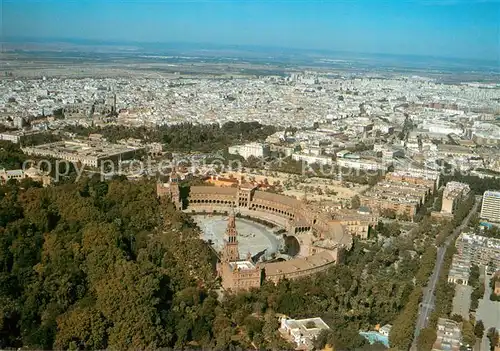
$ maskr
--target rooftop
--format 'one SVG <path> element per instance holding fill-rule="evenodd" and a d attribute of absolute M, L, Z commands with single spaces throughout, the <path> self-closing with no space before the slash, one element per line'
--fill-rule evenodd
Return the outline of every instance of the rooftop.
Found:
<path fill-rule="evenodd" d="M 138 148 L 129 146 L 98 141 L 76 140 L 70 141 L 62 141 L 23 148 L 23 152 L 25 150 L 35 152 L 46 152 L 58 154 L 69 154 L 81 156 L 106 157 L 114 155 L 122 154 L 126 152 L 138 150 Z"/>
<path fill-rule="evenodd" d="M 290 206 L 291 207 L 295 207 L 300 206 L 301 202 L 298 200 L 294 198 L 288 196 L 276 194 L 268 192 L 260 191 L 256 191 L 254 195 L 254 199 L 258 199 L 266 201 L 275 202 Z"/>
<path fill-rule="evenodd" d="M 335 260 L 334 254 L 330 250 L 326 250 L 311 256 L 305 258 L 301 258 L 293 259 L 288 261 L 274 262 L 265 264 L 266 275 L 268 276 L 284 274 L 307 270 L 313 268 L 320 267 L 331 262 Z"/>
<path fill-rule="evenodd" d="M 215 194 L 228 195 L 232 195 L 236 196 L 238 189 L 235 187 L 227 187 L 207 186 L 191 186 L 190 189 L 190 194 L 191 196 L 195 194 Z"/>
<path fill-rule="evenodd" d="M 314 336 L 310 334 L 316 335 L 320 330 L 327 329 L 331 328 L 319 317 L 314 318 L 300 319 L 301 320 L 291 319 L 286 319 L 286 325 L 291 329 L 299 329 L 304 336 Z"/>

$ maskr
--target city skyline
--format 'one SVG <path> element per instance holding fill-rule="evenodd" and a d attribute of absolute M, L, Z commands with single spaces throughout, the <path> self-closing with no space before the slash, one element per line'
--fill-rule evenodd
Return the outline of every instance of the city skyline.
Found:
<path fill-rule="evenodd" d="M 499 27 L 500 3 L 496 1 L 406 1 L 399 3 L 384 1 L 273 1 L 170 1 L 124 2 L 95 0 L 75 2 L 21 0 L 17 1 L 4 1 L 2 21 L 3 39 L 25 37 L 41 40 L 56 38 L 69 38 L 107 42 L 176 43 L 277 47 L 308 50 L 320 50 L 383 54 L 428 56 L 498 61 L 500 56 Z"/>

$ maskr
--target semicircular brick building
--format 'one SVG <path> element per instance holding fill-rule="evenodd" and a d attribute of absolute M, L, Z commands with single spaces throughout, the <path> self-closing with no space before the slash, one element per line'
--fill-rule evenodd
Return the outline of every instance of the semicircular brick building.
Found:
<path fill-rule="evenodd" d="M 190 186 L 188 195 L 181 198 L 177 177 L 173 176 L 168 184 L 158 184 L 157 189 L 158 196 L 166 196 L 173 202 L 177 209 L 194 213 L 231 213 L 235 208 L 241 215 L 258 219 L 285 229 L 288 234 L 298 238 L 301 246 L 300 257 L 286 261 L 276 262 L 263 262 L 255 264 L 249 259 L 242 259 L 226 252 L 235 252 L 234 247 L 237 243 L 237 231 L 230 216 L 224 248 L 221 254 L 221 261 L 218 265 L 217 270 L 222 279 L 222 284 L 225 289 L 235 291 L 260 286 L 264 279 L 276 282 L 283 278 L 290 279 L 298 278 L 326 270 L 340 261 L 345 250 L 350 250 L 352 246 L 352 237 L 339 222 L 315 210 L 306 203 L 291 197 L 258 190 L 254 185 L 241 184 L 235 187 L 199 186 Z"/>

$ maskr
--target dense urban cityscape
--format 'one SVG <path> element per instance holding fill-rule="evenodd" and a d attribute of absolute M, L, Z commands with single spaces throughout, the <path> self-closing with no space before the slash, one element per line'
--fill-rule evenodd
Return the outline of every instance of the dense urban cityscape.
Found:
<path fill-rule="evenodd" d="M 128 44 L 2 38 L 0 88 L 0 349 L 143 350 L 158 349 L 229 350 L 500 351 L 500 81 L 499 60 L 417 59 L 399 54 L 351 56 L 341 52 L 250 49 L 232 46 L 171 46 Z M 21 35 L 25 30 L 11 21 L 18 5 L 7 1 L 7 32 Z M 459 1 L 452 4 L 425 4 L 426 8 L 443 7 L 466 6 Z M 50 5 L 32 3 L 40 11 Z"/>

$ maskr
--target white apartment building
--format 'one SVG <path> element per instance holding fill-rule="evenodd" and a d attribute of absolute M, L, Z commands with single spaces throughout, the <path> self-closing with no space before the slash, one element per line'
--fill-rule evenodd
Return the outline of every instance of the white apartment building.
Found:
<path fill-rule="evenodd" d="M 500 191 L 486 191 L 483 196 L 483 199 L 481 211 L 481 218 L 486 219 L 492 222 L 500 222 Z"/>
<path fill-rule="evenodd" d="M 246 159 L 252 156 L 257 158 L 261 158 L 269 156 L 270 152 L 270 148 L 268 144 L 258 143 L 248 143 L 248 144 L 232 146 L 228 148 L 229 154 L 236 154 L 241 156 Z"/>
<path fill-rule="evenodd" d="M 388 163 L 382 163 L 371 160 L 361 159 L 347 159 L 343 158 L 337 160 L 337 164 L 339 167 L 346 168 L 364 170 L 371 170 L 376 171 L 380 170 L 387 171 L 388 167 Z"/>
<path fill-rule="evenodd" d="M 301 161 L 310 164 L 329 165 L 333 165 L 333 161 L 331 157 L 317 155 L 319 156 L 313 155 L 300 153 L 296 153 L 292 155 L 292 159 L 297 161 Z"/>
<path fill-rule="evenodd" d="M 432 349 L 435 350 L 453 350 L 451 351 L 459 350 L 462 339 L 461 330 L 460 324 L 454 321 L 443 318 L 439 318 L 437 328 L 437 337 Z"/>
<path fill-rule="evenodd" d="M 15 133 L 10 133 L 6 132 L 4 133 L 0 133 L 0 140 L 11 141 L 9 142 L 15 143 L 19 143 L 21 137 L 19 134 Z"/>

